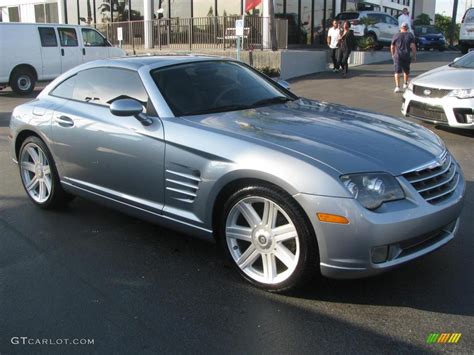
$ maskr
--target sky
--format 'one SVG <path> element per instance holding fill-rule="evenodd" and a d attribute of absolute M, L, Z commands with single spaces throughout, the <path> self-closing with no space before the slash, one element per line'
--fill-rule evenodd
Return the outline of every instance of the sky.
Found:
<path fill-rule="evenodd" d="M 436 8 L 435 12 L 439 14 L 446 15 L 451 17 L 452 15 L 454 0 L 436 0 Z M 457 21 L 457 22 L 461 22 L 461 20 L 465 12 L 467 5 L 467 8 L 472 7 L 474 7 L 474 0 L 458 0 Z"/>

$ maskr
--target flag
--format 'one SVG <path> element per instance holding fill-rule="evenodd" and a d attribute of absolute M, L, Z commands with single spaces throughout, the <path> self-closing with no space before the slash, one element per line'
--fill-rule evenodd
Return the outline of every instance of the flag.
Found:
<path fill-rule="evenodd" d="M 245 0 L 245 12 L 248 12 L 258 6 L 261 2 L 261 0 Z"/>

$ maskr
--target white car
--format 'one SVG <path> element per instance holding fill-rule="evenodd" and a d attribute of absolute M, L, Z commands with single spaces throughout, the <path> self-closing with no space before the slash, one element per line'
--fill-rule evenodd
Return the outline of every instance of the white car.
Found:
<path fill-rule="evenodd" d="M 93 28 L 75 25 L 49 24 L 4 23 L 0 23 L 0 87 L 11 86 L 14 91 L 21 94 L 29 94 L 34 88 L 36 81 L 43 80 L 52 80 L 64 72 L 82 63 L 98 59 L 123 56 L 126 54 L 122 49 L 114 47 L 98 32 Z"/>
<path fill-rule="evenodd" d="M 467 9 L 463 17 L 462 22 L 460 29 L 460 34 L 459 43 L 462 53 L 465 54 L 468 52 L 470 48 L 474 48 L 474 8 L 469 8 L 471 9 Z"/>
<path fill-rule="evenodd" d="M 465 128 L 474 129 L 474 52 L 471 52 L 447 65 L 427 72 L 417 77 L 411 81 L 403 96 L 402 111 L 403 115 L 413 117 L 418 119 L 436 124 L 460 128 Z"/>
<path fill-rule="evenodd" d="M 380 12 L 368 11 L 354 11 L 350 12 L 343 12 L 337 15 L 335 19 L 339 21 L 349 21 L 351 24 L 351 28 L 354 32 L 354 36 L 359 37 L 367 36 L 372 38 L 376 44 L 376 49 L 381 49 L 385 46 L 390 46 L 393 36 L 399 32 L 398 20 L 388 14 Z M 367 27 L 360 22 L 366 17 L 374 22 L 374 24 Z"/>

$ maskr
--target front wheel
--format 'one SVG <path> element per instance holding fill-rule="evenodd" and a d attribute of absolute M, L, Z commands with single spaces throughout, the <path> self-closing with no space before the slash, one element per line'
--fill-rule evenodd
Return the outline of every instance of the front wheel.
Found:
<path fill-rule="evenodd" d="M 43 141 L 37 137 L 31 136 L 24 141 L 20 149 L 19 158 L 19 166 L 22 183 L 25 190 L 29 197 L 35 205 L 45 209 L 49 209 L 63 206 L 67 202 L 72 199 L 72 196 L 66 193 L 61 187 L 58 174 L 51 154 Z"/>
<path fill-rule="evenodd" d="M 304 217 L 305 213 L 292 197 L 283 191 L 272 186 L 248 186 L 237 191 L 228 199 L 224 206 L 221 227 L 221 234 L 226 252 L 242 276 L 255 285 L 266 290 L 274 292 L 283 292 L 301 285 L 314 271 L 317 264 L 317 252 L 315 236 Z"/>

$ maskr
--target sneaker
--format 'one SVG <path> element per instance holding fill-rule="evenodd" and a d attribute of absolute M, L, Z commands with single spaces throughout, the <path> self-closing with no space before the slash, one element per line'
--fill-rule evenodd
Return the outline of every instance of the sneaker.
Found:
<path fill-rule="evenodd" d="M 400 93 L 401 91 L 402 90 L 398 87 L 395 87 L 394 92 L 395 93 Z"/>
<path fill-rule="evenodd" d="M 335 73 L 337 73 L 339 70 L 340 69 L 334 68 L 333 71 Z"/>

